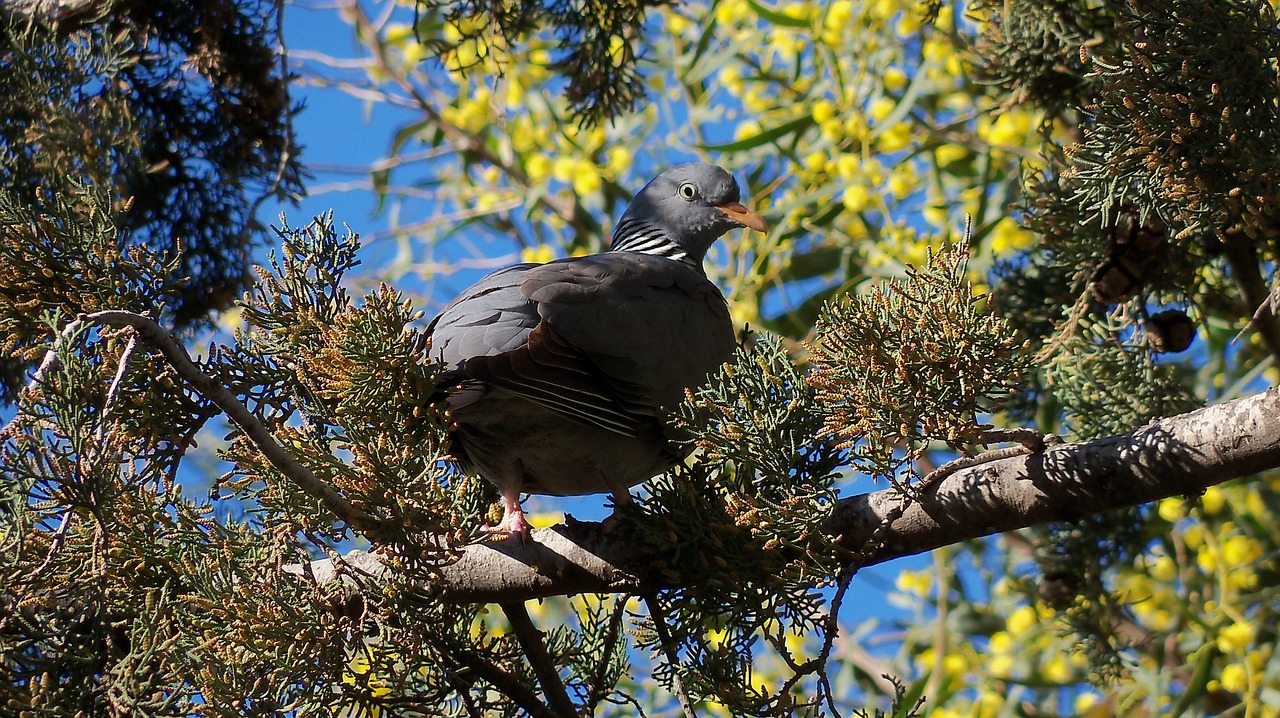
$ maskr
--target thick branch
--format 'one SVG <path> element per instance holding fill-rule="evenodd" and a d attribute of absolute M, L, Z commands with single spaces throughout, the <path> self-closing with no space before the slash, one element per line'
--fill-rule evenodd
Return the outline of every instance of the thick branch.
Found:
<path fill-rule="evenodd" d="M 1158 421 L 1122 435 L 1084 442 L 1050 446 L 1038 453 L 1011 457 L 956 472 L 940 481 L 891 522 L 881 545 L 869 552 L 866 566 L 979 537 L 1053 521 L 1070 521 L 1117 508 L 1141 504 L 1171 496 L 1198 494 L 1209 486 L 1280 466 L 1280 390 L 1273 388 L 1263 393 Z M 597 524 L 580 524 L 535 530 L 529 546 L 510 543 L 468 546 L 457 563 L 442 569 L 440 582 L 432 587 L 450 601 L 510 601 L 581 592 L 644 593 L 669 586 L 645 571 L 655 557 L 643 555 L 635 544 L 601 532 Z M 898 493 L 886 490 L 842 499 L 831 520 L 829 529 L 849 550 L 861 550 L 885 518 L 898 510 Z M 346 558 L 373 574 L 387 570 L 373 555 L 354 552 Z M 335 574 L 328 561 L 311 564 L 318 581 L 333 580 Z"/>
<path fill-rule="evenodd" d="M 533 623 L 522 601 L 502 604 L 501 608 L 525 654 L 529 659 L 551 709 L 558 718 L 573 718 L 578 712 L 569 697 L 553 659 L 548 652 L 543 634 Z"/>

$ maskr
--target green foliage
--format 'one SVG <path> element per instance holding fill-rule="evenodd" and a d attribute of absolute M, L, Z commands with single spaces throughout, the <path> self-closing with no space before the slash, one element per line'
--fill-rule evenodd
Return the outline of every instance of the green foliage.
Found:
<path fill-rule="evenodd" d="M 256 396 L 255 409 L 310 470 L 369 512 L 383 517 L 393 533 L 382 539 L 412 546 L 405 557 L 415 561 L 439 552 L 441 535 L 459 543 L 472 518 L 453 512 L 443 464 L 446 420 L 426 403 L 434 391 L 438 369 L 424 361 L 426 351 L 410 324 L 423 316 L 385 284 L 356 307 L 340 284 L 346 272 L 357 264 L 358 239 L 354 235 L 338 236 L 329 217 L 301 229 L 282 228 L 282 256 L 270 255 L 270 269 L 259 269 L 259 281 L 243 300 L 243 315 L 250 328 L 237 332 L 235 348 L 222 348 L 214 362 L 220 373 L 253 386 L 273 386 L 273 393 Z M 274 469 L 248 438 L 236 436 L 224 456 L 238 467 L 225 485 L 260 504 L 267 522 L 310 532 L 330 533 L 331 519 L 324 509 Z M 460 482 L 457 489 L 475 489 L 473 482 Z"/>
<path fill-rule="evenodd" d="M 1048 109 L 1052 116 L 1084 106 L 1096 90 L 1096 79 L 1087 75 L 1083 47 L 1096 48 L 1112 40 L 1118 3 L 1093 0 L 1075 0 L 1071 2 L 1050 4 L 1026 0 L 1007 2 L 977 0 L 969 5 L 973 13 L 990 14 L 990 20 L 974 43 L 974 58 L 981 72 L 1004 90 L 1011 101 L 1032 103 Z"/>
<path fill-rule="evenodd" d="M 1163 1 L 1135 5 L 1120 17 L 1121 48 L 1090 55 L 1089 70 L 1099 85 L 1081 143 L 1073 149 L 1070 176 L 1080 181 L 1078 203 L 1089 213 L 1108 218 L 1127 203 L 1157 211 L 1174 229 L 1175 238 L 1210 235 L 1226 243 L 1241 235 L 1275 243 L 1274 197 L 1278 168 L 1271 152 L 1280 140 L 1280 114 L 1274 101 L 1280 89 L 1277 67 L 1280 51 L 1275 10 L 1265 2 L 1204 3 Z"/>
<path fill-rule="evenodd" d="M 181 618 L 173 612 L 174 587 L 184 573 L 174 548 L 203 536 L 200 524 L 177 519 L 196 512 L 174 481 L 178 463 L 211 413 L 209 405 L 190 396 L 162 359 L 139 350 L 129 333 L 66 323 L 65 313 L 49 312 L 45 332 L 62 338 L 38 348 L 53 351 L 53 360 L 42 362 L 41 382 L 20 394 L 19 415 L 6 424 L 0 451 L 0 622 L 0 702 L 10 711 L 39 708 L 65 715 L 100 712 L 102 705 L 126 705 L 159 713 L 190 705 L 192 690 L 169 669 L 182 660 L 172 628 Z M 52 214 L 39 216 L 33 224 L 8 224 L 7 237 L 36 231 L 50 238 L 48 259 L 77 270 L 64 283 L 69 308 L 107 306 L 141 312 L 153 311 L 173 288 L 172 263 L 161 262 L 141 248 L 120 254 L 117 235 L 93 194 L 83 194 L 78 202 L 58 201 Z M 3 210 L 9 220 L 17 206 L 9 202 Z"/>
<path fill-rule="evenodd" d="M 468 0 L 462 3 L 438 0 L 416 0 L 415 37 L 437 54 L 450 56 L 465 73 L 480 59 L 509 50 L 523 55 L 529 47 L 549 42 L 558 48 L 550 67 L 564 82 L 564 94 L 571 114 L 580 126 L 589 127 L 609 121 L 635 109 L 647 92 L 638 68 L 647 43 L 642 27 L 650 10 L 668 4 L 670 0 L 630 0 L 626 2 L 593 2 L 583 5 L 561 2 L 532 2 L 510 3 L 497 0 Z"/>
<path fill-rule="evenodd" d="M 824 534 L 839 497 L 871 475 L 907 490 L 935 452 L 969 453 L 991 425 L 1013 420 L 1079 438 L 1105 436 L 1203 402 L 1254 390 L 1280 351 L 1272 318 L 1234 344 L 1231 339 L 1274 280 L 1275 16 L 1267 5 L 1239 2 L 925 4 L 923 15 L 888 3 L 721 1 L 707 6 L 590 8 L 574 16 L 567 4 L 421 4 L 415 27 L 446 65 L 425 64 L 413 30 L 345 6 L 368 56 L 358 80 L 421 111 L 399 131 L 373 181 L 388 202 L 426 193 L 434 203 L 419 236 L 427 246 L 465 229 L 468 239 L 500 238 L 532 260 L 602 247 L 609 214 L 656 165 L 690 154 L 737 168 L 776 231 L 730 238 L 711 265 L 712 278 L 732 279 L 735 319 L 771 329 L 676 409 L 675 428 L 699 451 L 694 461 L 650 482 L 615 530 L 661 556 L 649 570 L 679 587 L 648 598 L 649 616 L 629 596 L 556 597 L 534 607 L 552 669 L 585 712 L 663 714 L 676 679 L 708 715 L 813 715 L 883 698 L 893 715 L 952 717 L 1130 710 L 1152 714 L 1266 713 L 1280 680 L 1274 600 L 1277 487 L 1264 477 L 1128 511 L 938 550 L 927 573 L 899 572 L 890 600 L 910 614 L 901 624 L 850 626 L 829 614 L 832 585 L 858 559 Z M 238 104 L 278 119 L 284 104 L 253 105 L 238 91 L 273 90 L 274 64 L 201 42 L 210 18 L 162 3 L 63 37 L 19 33 L 32 51 L 0 70 L 20 112 L 10 129 L 39 146 L 31 161 L 58 179 L 1 204 L 0 323 L 6 353 L 27 364 L 55 352 L 0 439 L 0 706 L 53 713 L 507 715 L 541 712 L 544 677 L 496 610 L 445 602 L 426 589 L 485 519 L 493 489 L 447 468 L 447 418 L 428 405 L 436 384 L 411 301 L 388 287 L 349 297 L 359 244 L 325 217 L 302 229 L 288 227 L 238 310 L 247 325 L 199 367 L 233 390 L 293 458 L 387 528 L 359 538 L 292 482 L 236 427 L 219 455 L 231 464 L 208 503 L 181 491 L 179 463 L 212 413 L 133 332 L 77 325 L 77 314 L 110 306 L 177 322 L 190 260 L 131 224 L 124 198 L 142 187 L 145 207 L 172 201 L 129 169 L 139 156 L 157 179 L 181 174 L 174 158 L 147 154 L 158 128 L 199 130 Z M 1166 330 L 1170 312 L 1201 329 L 1198 351 L 1175 357 Z M 375 579 L 341 553 L 366 540 L 391 570 Z M 225 146 L 256 161 L 288 149 L 284 134 Z M 344 578 L 320 584 L 286 566 L 329 556 Z M 939 252 L 963 212 L 973 214 L 972 260 L 959 246 Z M 186 105 L 204 80 L 237 97 L 226 105 Z M 238 233 L 245 226 L 213 197 L 203 215 Z M 65 190 L 63 175 L 94 180 L 101 193 Z M 632 102 L 647 90 L 645 110 L 590 123 Z M 860 573 L 847 596 L 882 600 Z M 139 110 L 158 97 L 192 118 Z M 144 67 L 182 92 L 154 94 Z M 32 88 L 60 74 L 47 108 Z M 391 177 L 423 167 L 402 192 Z M 582 50 L 557 51 L 560 32 Z M 178 78 L 178 54 L 196 69 Z M 652 64 L 637 75 L 638 47 Z"/>
<path fill-rule="evenodd" d="M 842 296 L 827 306 L 816 327 L 811 382 L 826 418 L 822 433 L 852 451 L 856 467 L 863 473 L 893 481 L 906 478 L 933 441 L 958 451 L 980 442 L 985 428 L 979 417 L 998 411 L 1002 401 L 1019 387 L 1031 364 L 1022 341 L 974 290 L 967 278 L 968 247 L 960 245 L 933 254 L 924 268 L 909 268 L 905 278 L 887 281 L 868 293 Z"/>
<path fill-rule="evenodd" d="M 274 3 L 227 0 L 207 3 L 165 2 L 114 4 L 103 18 L 67 17 L 54 28 L 26 20 L 16 11 L 0 22 L 0 95 L 6 100 L 6 121 L 0 129 L 0 185 L 37 208 L 85 183 L 112 197 L 111 211 L 133 245 L 181 257 L 181 275 L 190 278 L 167 308 L 177 325 L 184 327 L 205 322 L 210 309 L 225 309 L 247 280 L 243 275 L 252 244 L 261 238 L 263 228 L 252 215 L 265 197 L 288 198 L 300 194 L 301 169 L 289 122 L 294 110 L 288 98 L 285 73 L 274 51 Z"/>
<path fill-rule="evenodd" d="M 144 246 L 131 244 L 107 195 L 99 190 L 79 188 L 70 193 L 54 197 L 45 209 L 30 205 L 11 192 L 0 190 L 0 351 L 6 359 L 0 362 L 0 403 L 14 403 L 24 369 L 45 353 L 48 340 L 57 327 L 46 320 L 50 312 L 73 313 L 125 308 L 159 317 L 177 300 L 185 285 L 178 274 L 180 260 L 176 254 L 156 252 Z"/>

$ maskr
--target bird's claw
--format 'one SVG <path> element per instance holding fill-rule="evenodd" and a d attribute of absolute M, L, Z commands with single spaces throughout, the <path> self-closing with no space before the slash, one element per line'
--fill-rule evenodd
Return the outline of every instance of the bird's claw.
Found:
<path fill-rule="evenodd" d="M 500 541 L 516 539 L 521 545 L 528 545 L 531 541 L 531 527 L 526 520 L 523 512 L 507 512 L 496 526 L 485 526 L 481 528 L 482 532 L 488 535 L 491 539 Z"/>

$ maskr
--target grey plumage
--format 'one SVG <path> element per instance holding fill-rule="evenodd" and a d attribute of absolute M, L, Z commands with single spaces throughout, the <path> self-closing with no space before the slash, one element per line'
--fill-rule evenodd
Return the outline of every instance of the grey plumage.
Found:
<path fill-rule="evenodd" d="M 540 264 L 516 264 L 486 276 L 447 305 L 428 328 L 434 357 L 445 365 L 452 388 L 446 400 L 454 416 L 453 450 L 464 469 L 477 472 L 499 487 L 507 509 L 499 530 L 525 538 L 529 531 L 519 507 L 519 493 L 573 495 L 609 491 L 625 502 L 628 488 L 670 467 L 681 458 L 665 432 L 661 410 L 680 402 L 685 387 L 696 387 L 734 352 L 734 333 L 723 295 L 705 276 L 701 261 L 714 240 L 735 226 L 765 230 L 764 221 L 739 203 L 739 188 L 729 173 L 714 165 L 696 163 L 671 168 L 641 189 L 617 224 L 610 252 Z"/>

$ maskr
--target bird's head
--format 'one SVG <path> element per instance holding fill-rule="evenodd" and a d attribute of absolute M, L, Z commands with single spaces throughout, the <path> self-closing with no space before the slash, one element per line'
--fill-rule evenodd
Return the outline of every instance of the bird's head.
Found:
<path fill-rule="evenodd" d="M 767 230 L 765 219 L 741 204 L 740 188 L 733 176 L 721 167 L 706 163 L 688 163 L 671 168 L 654 178 L 635 196 L 615 228 L 612 245 L 612 251 L 636 251 L 669 256 L 700 266 L 705 253 L 716 239 L 733 228 L 746 227 L 763 232 Z"/>

